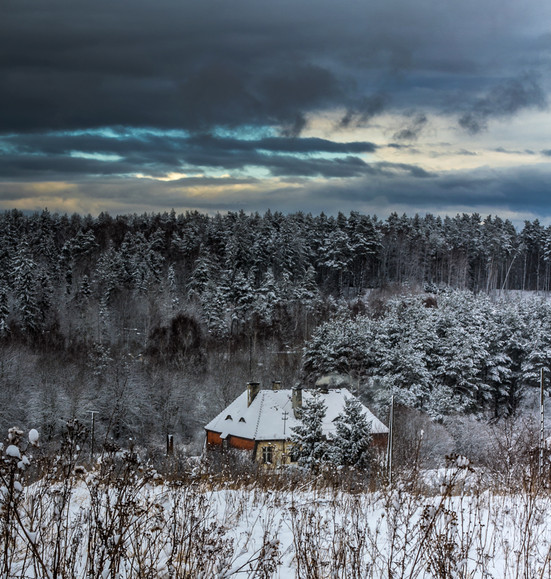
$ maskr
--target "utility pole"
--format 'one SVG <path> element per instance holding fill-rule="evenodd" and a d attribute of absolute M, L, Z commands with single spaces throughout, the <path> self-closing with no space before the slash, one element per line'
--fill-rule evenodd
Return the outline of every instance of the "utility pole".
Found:
<path fill-rule="evenodd" d="M 99 413 L 99 411 L 90 410 L 89 413 L 91 413 L 91 446 L 90 457 L 92 461 L 93 459 L 94 452 L 95 434 L 95 415 Z"/>
<path fill-rule="evenodd" d="M 389 425 L 388 442 L 387 453 L 387 469 L 389 487 L 392 483 L 392 478 L 393 440 L 393 433 L 394 411 L 394 395 L 392 395 L 391 400 L 390 408 Z"/>
<path fill-rule="evenodd" d="M 541 481 L 543 473 L 544 453 L 544 370 L 545 369 L 541 368 L 540 395 L 540 436 L 539 469 L 539 475 Z"/>
<path fill-rule="evenodd" d="M 283 426 L 283 454 L 282 452 L 283 458 L 283 464 L 287 463 L 286 462 L 286 423 L 288 419 L 289 415 L 289 412 L 285 410 L 282 414 Z"/>

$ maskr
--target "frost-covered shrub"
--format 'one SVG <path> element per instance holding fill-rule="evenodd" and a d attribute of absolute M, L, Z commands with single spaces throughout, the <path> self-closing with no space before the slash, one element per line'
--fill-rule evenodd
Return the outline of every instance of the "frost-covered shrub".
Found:
<path fill-rule="evenodd" d="M 0 445 L 0 549 L 2 565 L 0 570 L 3 577 L 9 577 L 16 550 L 17 537 L 21 536 L 25 538 L 31 547 L 35 550 L 36 530 L 25 525 L 22 519 L 21 507 L 25 482 L 25 474 L 32 458 L 29 452 L 30 448 L 38 445 L 39 439 L 38 431 L 31 429 L 28 436 L 28 441 L 23 440 L 23 431 L 13 426 L 9 430 L 5 443 Z"/>

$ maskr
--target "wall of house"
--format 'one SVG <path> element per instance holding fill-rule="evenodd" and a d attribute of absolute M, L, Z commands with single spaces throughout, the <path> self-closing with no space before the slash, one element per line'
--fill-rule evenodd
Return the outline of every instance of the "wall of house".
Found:
<path fill-rule="evenodd" d="M 212 431 L 207 430 L 206 432 L 207 440 L 206 438 L 207 444 L 208 445 L 222 446 L 222 440 L 220 434 Z"/>
<path fill-rule="evenodd" d="M 234 436 L 229 436 L 225 439 L 227 448 L 234 448 L 244 450 L 254 450 L 255 446 L 255 442 L 252 440 L 238 437 Z M 212 431 L 207 431 L 207 446 L 223 446 L 223 440 L 220 434 Z"/>
<path fill-rule="evenodd" d="M 255 443 L 254 440 L 242 438 L 234 436 L 228 436 L 228 447 L 243 450 L 249 450 L 253 451 L 255 447 Z"/>
<path fill-rule="evenodd" d="M 262 441 L 257 443 L 255 454 L 255 459 L 260 465 L 268 468 L 290 463 L 290 452 L 292 444 L 288 442 L 284 442 L 280 440 L 274 441 Z M 272 464 L 263 464 L 263 447 L 273 447 L 272 454 Z"/>
<path fill-rule="evenodd" d="M 372 446 L 379 450 L 384 450 L 386 451 L 388 444 L 388 434 L 386 433 L 381 433 L 379 434 L 372 434 Z"/>

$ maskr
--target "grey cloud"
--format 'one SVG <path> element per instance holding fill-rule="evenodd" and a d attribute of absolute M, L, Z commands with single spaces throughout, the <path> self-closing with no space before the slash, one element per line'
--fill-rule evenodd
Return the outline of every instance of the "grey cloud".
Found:
<path fill-rule="evenodd" d="M 532 74 L 525 74 L 519 78 L 511 79 L 494 87 L 486 96 L 476 101 L 471 108 L 460 117 L 459 122 L 460 126 L 472 134 L 486 130 L 490 119 L 495 118 L 511 116 L 524 109 L 531 108 L 545 109 L 547 102 L 546 95 L 536 75 Z"/>
<path fill-rule="evenodd" d="M 187 141 L 193 146 L 199 146 L 205 149 L 236 150 L 244 151 L 263 150 L 274 152 L 315 153 L 350 153 L 373 152 L 378 148 L 374 143 L 361 141 L 349 142 L 337 142 L 319 138 L 297 138 L 271 137 L 255 140 L 220 138 L 208 135 L 198 135 L 190 137 Z"/>
<path fill-rule="evenodd" d="M 236 179 L 188 178 L 170 182 L 161 182 L 144 179 L 118 179 L 108 178 L 89 181 L 80 179 L 70 183 L 68 189 L 73 199 L 80 200 L 85 213 L 90 210 L 89 203 L 96 199 L 109 204 L 110 212 L 151 211 L 173 207 L 177 209 L 193 208 L 211 212 L 222 211 L 238 207 L 251 211 L 262 211 L 269 207 L 273 210 L 289 211 L 300 210 L 331 213 L 355 210 L 380 214 L 397 208 L 408 213 L 423 212 L 450 214 L 468 207 L 470 211 L 490 212 L 494 214 L 505 213 L 510 217 L 533 214 L 545 222 L 551 222 L 551 209 L 548 202 L 548 185 L 551 178 L 551 170 L 546 163 L 533 169 L 514 168 L 497 172 L 486 169 L 441 174 L 422 179 L 412 179 L 409 166 L 374 167 L 371 172 L 360 173 L 354 177 L 336 177 L 323 183 L 307 180 L 288 180 L 276 185 L 266 183 L 252 195 L 250 187 L 231 187 L 239 184 L 254 187 L 259 183 L 252 179 Z M 32 183 L 5 183 L 0 180 L 0 198 L 10 207 L 21 198 L 39 197 L 38 203 L 45 202 L 42 190 L 34 189 Z M 55 191 L 47 206 L 52 210 L 58 210 Z M 214 192 L 206 195 L 197 195 L 198 186 Z M 227 187 L 227 191 L 223 195 L 219 192 Z M 524 217 L 519 217 L 517 221 L 521 224 Z"/>
<path fill-rule="evenodd" d="M 0 174 L 5 176 L 37 178 L 41 174 L 50 178 L 55 175 L 63 179 L 63 174 L 104 175 L 126 175 L 134 173 L 146 173 L 156 176 L 161 176 L 170 172 L 196 172 L 203 167 L 213 167 L 225 169 L 243 169 L 250 166 L 262 167 L 278 175 L 286 174 L 307 176 L 320 175 L 327 177 L 350 175 L 366 170 L 367 165 L 357 157 L 308 159 L 309 155 L 345 155 L 375 152 L 377 148 L 372 142 L 338 142 L 317 138 L 296 138 L 274 137 L 254 140 L 216 137 L 208 134 L 176 137 L 172 136 L 163 137 L 150 134 L 133 135 L 123 133 L 117 138 L 86 134 L 71 135 L 59 134 L 37 134 L 12 136 L 0 140 L 0 144 L 6 151 L 0 158 Z"/>
<path fill-rule="evenodd" d="M 432 106 L 441 108 L 457 85 L 470 94 L 480 91 L 480 82 L 466 83 L 467 74 L 472 70 L 493 72 L 490 62 L 500 61 L 503 73 L 516 76 L 521 56 L 533 50 L 529 30 L 534 25 L 533 10 L 511 6 L 505 15 L 498 0 L 483 0 L 474 7 L 459 2 L 445 7 L 437 0 L 414 4 L 406 0 L 373 0 L 369 2 L 317 0 L 283 0 L 273 4 L 251 0 L 189 2 L 130 0 L 98 0 L 92 4 L 61 0 L 50 0 L 45 6 L 34 2 L 10 2 L 0 21 L 0 132 L 111 126 L 116 125 L 207 130 L 215 126 L 270 125 L 280 127 L 283 135 L 299 136 L 310 113 L 326 109 L 347 110 L 341 122 L 343 128 L 365 123 L 389 107 L 410 108 L 418 97 L 413 88 L 427 88 L 422 97 Z M 479 127 L 487 117 L 484 106 L 479 104 L 462 122 L 469 127 Z M 489 32 L 486 15 L 501 10 L 501 26 Z M 515 28 L 521 22 L 527 31 L 525 44 Z"/>
<path fill-rule="evenodd" d="M 493 150 L 497 152 L 505 154 L 522 155 L 533 155 L 536 153 L 535 152 L 529 149 L 519 150 L 513 150 L 507 149 L 503 147 L 498 147 Z"/>
<path fill-rule="evenodd" d="M 363 97 L 359 102 L 355 103 L 352 107 L 347 110 L 345 115 L 340 120 L 339 126 L 342 128 L 346 128 L 350 126 L 360 126 L 364 125 L 377 115 L 383 112 L 387 106 L 390 100 L 387 94 L 376 94 L 375 95 Z"/>
<path fill-rule="evenodd" d="M 423 113 L 416 113 L 409 118 L 404 127 L 395 133 L 393 138 L 400 141 L 412 141 L 417 139 L 422 131 L 425 127 L 428 121 L 427 116 Z"/>
<path fill-rule="evenodd" d="M 502 207 L 513 207 L 513 196 L 537 206 L 544 173 L 493 175 L 466 173 L 434 175 L 415 165 L 367 162 L 366 155 L 379 149 L 369 141 L 344 143 L 300 137 L 319 114 L 335 120 L 341 132 L 376 123 L 384 112 L 396 116 L 423 110 L 429 119 L 437 114 L 452 115 L 472 135 L 485 129 L 493 120 L 546 106 L 550 55 L 547 25 L 551 16 L 551 4 L 535 0 L 520 2 L 493 0 L 458 2 L 394 0 L 280 0 L 271 3 L 254 0 L 99 0 L 89 3 L 71 0 L 7 1 L 0 22 L 0 178 L 36 182 L 46 178 L 79 183 L 80 191 L 106 199 L 122 190 L 123 175 L 142 173 L 158 176 L 171 172 L 198 174 L 216 167 L 243 176 L 254 166 L 290 184 L 256 196 L 227 192 L 227 199 L 198 200 L 184 194 L 191 181 L 172 186 L 149 180 L 127 180 L 125 199 L 130 205 L 136 185 L 139 204 L 173 203 L 173 199 L 211 209 L 278 205 L 279 210 L 302 203 L 304 208 L 340 207 L 339 200 L 356 193 L 352 208 L 379 197 L 417 209 L 424 202 L 448 207 L 462 196 L 475 206 L 492 199 Z M 428 125 L 421 115 L 409 117 L 386 147 L 414 151 L 408 144 Z M 110 161 L 70 156 L 75 153 L 113 155 Z M 113 128 L 118 138 L 105 139 L 92 129 Z M 280 137 L 259 138 L 268 128 Z M 328 179 L 324 198 L 317 182 Z M 247 135 L 249 139 L 214 136 L 223 134 Z M 519 150 L 536 145 L 518 143 Z"/>

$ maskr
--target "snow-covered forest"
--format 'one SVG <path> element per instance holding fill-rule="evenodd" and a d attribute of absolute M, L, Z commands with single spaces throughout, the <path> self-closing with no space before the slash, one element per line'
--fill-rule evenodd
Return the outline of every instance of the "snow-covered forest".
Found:
<path fill-rule="evenodd" d="M 551 310 L 543 299 L 511 299 L 517 289 L 540 296 L 551 287 L 551 229 L 533 221 L 518 232 L 509 221 L 476 215 L 449 217 L 392 215 L 386 219 L 355 213 L 345 216 L 228 213 L 209 216 L 195 212 L 91 217 L 51 214 L 47 210 L 29 216 L 15 210 L 0 214 L 0 403 L 0 427 L 5 430 L 15 424 L 39 427 L 45 444 L 56 439 L 67 419 L 87 420 L 94 413 L 98 436 L 108 436 L 119 443 L 162 444 L 167 433 L 176 434 L 178 443 L 200 442 L 204 423 L 242 391 L 247 380 L 281 380 L 288 388 L 298 380 L 309 383 L 329 371 L 348 375 L 363 400 L 384 409 L 391 392 L 405 406 L 427 412 L 433 419 L 471 412 L 489 419 L 514 414 L 530 386 L 537 385 L 538 369 L 551 367 Z"/>

